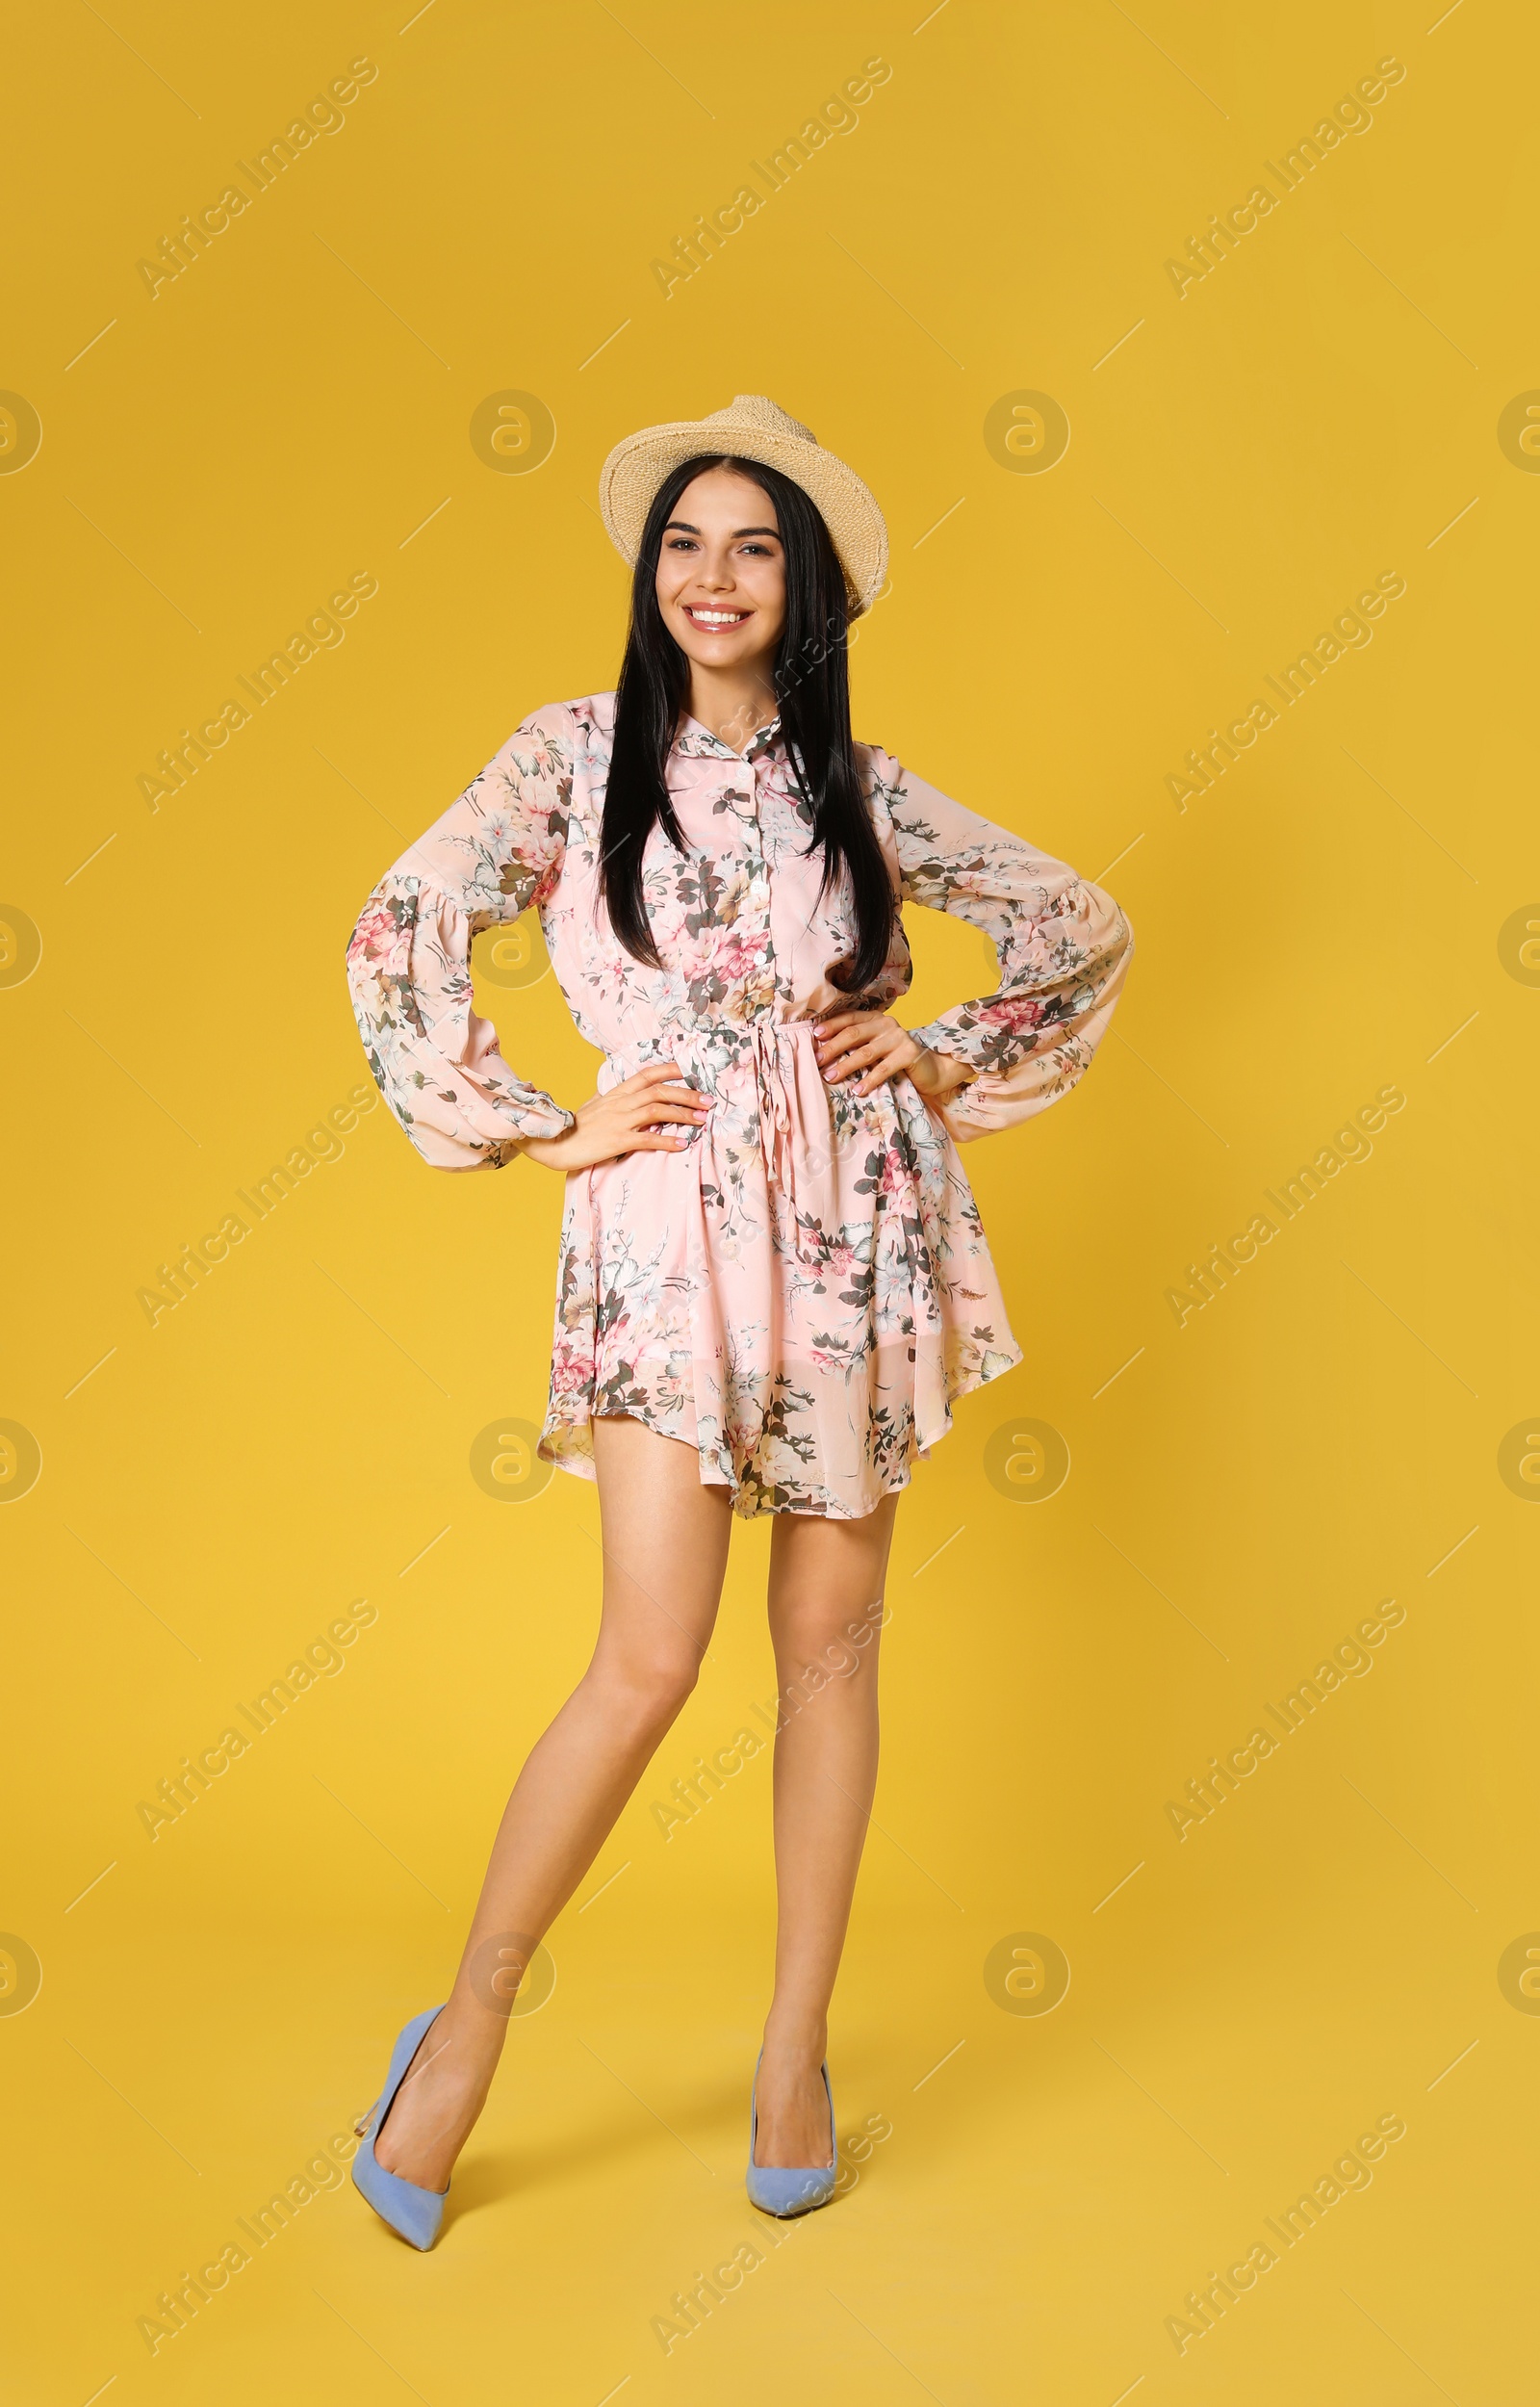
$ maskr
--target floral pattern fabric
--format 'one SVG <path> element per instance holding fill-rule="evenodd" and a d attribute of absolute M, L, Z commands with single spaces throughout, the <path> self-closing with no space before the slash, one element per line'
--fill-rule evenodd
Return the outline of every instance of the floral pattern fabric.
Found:
<path fill-rule="evenodd" d="M 375 1081 L 420 1153 L 442 1168 L 500 1166 L 574 1116 L 513 1070 L 474 1004 L 469 946 L 475 933 L 536 908 L 557 979 L 579 1032 L 603 1053 L 600 1092 L 652 1061 L 670 1060 L 711 1101 L 710 1117 L 680 1152 L 639 1152 L 567 1177 L 544 1459 L 592 1478 L 591 1419 L 621 1411 L 696 1447 L 703 1480 L 727 1486 L 739 1512 L 865 1515 L 951 1425 L 950 1404 L 1020 1361 L 958 1145 L 1029 1118 L 1070 1090 L 1087 1069 L 1125 977 L 1133 936 L 1112 897 L 1066 867 L 938 792 L 876 747 L 859 746 L 872 816 L 896 896 L 963 918 L 994 942 L 1000 985 L 913 1032 L 998 1083 L 929 1105 L 903 1074 L 863 1098 L 825 1080 L 810 1041 L 817 1021 L 850 1005 L 890 1008 L 912 975 L 901 919 L 881 977 L 860 998 L 840 993 L 828 976 L 855 941 L 848 884 L 820 895 L 821 867 L 778 721 L 739 753 L 688 718 L 670 756 L 669 783 L 685 852 L 654 827 L 644 857 L 645 898 L 662 967 L 639 964 L 614 939 L 596 881 L 613 721 L 613 695 L 536 711 L 368 899 L 347 950 L 353 1005 Z"/>

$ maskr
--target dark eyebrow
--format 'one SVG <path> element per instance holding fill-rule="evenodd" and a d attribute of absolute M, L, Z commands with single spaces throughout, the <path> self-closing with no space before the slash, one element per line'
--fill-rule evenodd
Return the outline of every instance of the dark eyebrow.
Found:
<path fill-rule="evenodd" d="M 766 526 L 760 527 L 742 528 L 733 531 L 732 540 L 737 540 L 750 535 L 766 535 L 781 540 L 779 528 Z M 688 522 L 675 520 L 667 523 L 664 532 L 672 529 L 698 535 L 702 531 Z"/>

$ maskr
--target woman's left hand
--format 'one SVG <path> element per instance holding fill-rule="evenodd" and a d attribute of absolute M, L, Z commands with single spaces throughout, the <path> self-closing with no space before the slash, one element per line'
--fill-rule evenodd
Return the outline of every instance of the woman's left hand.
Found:
<path fill-rule="evenodd" d="M 902 1073 L 908 1073 L 920 1094 L 937 1100 L 969 1079 L 967 1070 L 951 1056 L 937 1054 L 919 1045 L 909 1031 L 886 1013 L 851 1010 L 834 1014 L 818 1022 L 814 1042 L 820 1065 L 831 1083 L 844 1083 L 857 1078 L 856 1095 L 863 1097 Z"/>

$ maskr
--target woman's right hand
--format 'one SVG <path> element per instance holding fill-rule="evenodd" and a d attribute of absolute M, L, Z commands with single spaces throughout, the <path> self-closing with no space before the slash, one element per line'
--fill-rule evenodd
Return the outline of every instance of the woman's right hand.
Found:
<path fill-rule="evenodd" d="M 519 1150 L 533 1160 L 564 1173 L 585 1169 L 639 1150 L 678 1151 L 688 1142 L 680 1126 L 700 1127 L 709 1115 L 709 1101 L 701 1092 L 683 1083 L 677 1062 L 654 1063 L 578 1107 L 575 1125 L 555 1138 L 526 1140 Z"/>

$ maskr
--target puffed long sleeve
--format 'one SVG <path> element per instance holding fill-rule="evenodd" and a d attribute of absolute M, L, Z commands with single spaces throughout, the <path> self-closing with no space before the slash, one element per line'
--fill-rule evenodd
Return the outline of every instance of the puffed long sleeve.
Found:
<path fill-rule="evenodd" d="M 903 896 L 966 920 L 988 936 L 997 952 L 1001 983 L 992 995 L 958 1005 L 913 1032 L 921 1043 L 964 1061 L 982 1081 L 948 1096 L 938 1114 L 959 1142 L 1009 1126 L 1040 1112 L 1078 1083 L 1108 1026 L 1134 948 L 1131 927 L 1112 896 L 1072 870 L 894 764 L 892 780 L 883 779 L 882 795 L 891 819 Z"/>
<path fill-rule="evenodd" d="M 434 1166 L 459 1170 L 501 1165 L 526 1138 L 555 1136 L 573 1124 L 574 1115 L 514 1072 L 501 1056 L 495 1029 L 472 1009 L 471 941 L 482 928 L 509 921 L 554 892 L 563 866 L 572 785 L 572 738 L 565 712 L 547 710 L 527 718 L 467 789 L 377 885 L 364 907 L 347 948 L 346 969 L 355 1015 L 374 1079 L 416 1148 Z"/>

